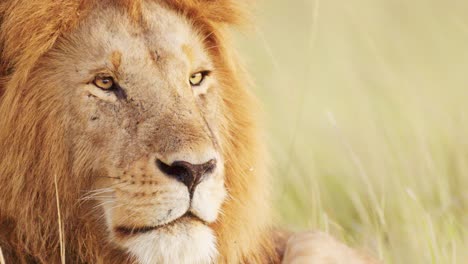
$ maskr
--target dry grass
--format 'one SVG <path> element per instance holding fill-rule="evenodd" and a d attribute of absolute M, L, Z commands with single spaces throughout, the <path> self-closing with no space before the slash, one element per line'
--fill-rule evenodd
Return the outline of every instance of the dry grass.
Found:
<path fill-rule="evenodd" d="M 250 70 L 254 73 L 258 87 L 257 92 L 264 102 L 268 120 L 269 141 L 273 155 L 272 170 L 276 177 L 277 210 L 284 223 L 296 229 L 312 228 L 327 230 L 352 244 L 372 251 L 387 263 L 468 263 L 468 83 L 468 2 L 453 0 L 444 1 L 428 0 L 321 0 L 288 1 L 270 0 L 258 7 L 258 29 L 253 39 L 240 38 Z"/>
<path fill-rule="evenodd" d="M 59 233 L 60 253 L 61 259 L 61 264 L 65 264 L 66 263 L 65 258 L 66 260 L 65 249 L 65 234 L 62 221 L 61 214 L 59 194 L 58 186 L 57 181 L 57 175 L 54 175 L 54 183 L 56 200 L 57 212 L 58 223 Z"/>
<path fill-rule="evenodd" d="M 6 264 L 4 258 L 3 253 L 1 247 L 0 248 L 0 264 Z"/>

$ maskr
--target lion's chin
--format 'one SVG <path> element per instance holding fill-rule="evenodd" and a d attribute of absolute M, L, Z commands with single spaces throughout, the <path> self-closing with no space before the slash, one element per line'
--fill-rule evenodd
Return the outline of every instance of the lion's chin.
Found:
<path fill-rule="evenodd" d="M 130 236 L 125 239 L 120 239 L 118 243 L 125 248 L 138 260 L 140 264 L 167 263 L 213 263 L 217 255 L 216 240 L 214 235 L 212 229 L 203 223 L 187 217 L 179 220 L 169 225 L 160 227 L 150 231 Z"/>

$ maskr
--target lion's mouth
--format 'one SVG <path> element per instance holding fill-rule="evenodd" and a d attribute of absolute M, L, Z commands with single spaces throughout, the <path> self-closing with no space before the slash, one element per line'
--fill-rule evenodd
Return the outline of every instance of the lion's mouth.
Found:
<path fill-rule="evenodd" d="M 182 216 L 171 221 L 167 223 L 155 226 L 148 226 L 134 227 L 118 226 L 114 228 L 114 230 L 118 235 L 122 237 L 126 237 L 133 236 L 150 232 L 159 229 L 163 227 L 167 227 L 175 224 L 183 220 L 188 220 L 200 222 L 204 224 L 207 224 L 202 219 L 196 216 L 192 213 L 191 212 L 187 212 Z"/>

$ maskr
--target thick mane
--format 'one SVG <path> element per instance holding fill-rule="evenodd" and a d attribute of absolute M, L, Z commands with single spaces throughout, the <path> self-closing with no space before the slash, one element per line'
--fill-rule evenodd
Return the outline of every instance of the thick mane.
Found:
<path fill-rule="evenodd" d="M 110 246 L 103 244 L 102 234 L 107 232 L 100 222 L 99 215 L 89 216 L 88 211 L 99 214 L 97 210 L 83 207 L 78 201 L 81 195 L 78 191 L 89 187 L 92 176 L 84 157 L 71 157 L 63 138 L 67 132 L 62 125 L 66 119 L 63 102 L 50 96 L 50 88 L 43 86 L 36 73 L 46 66 L 39 63 L 41 57 L 51 49 L 62 34 L 74 28 L 96 4 L 94 0 L 7 0 L 0 4 L 0 211 L 0 245 L 7 257 L 21 262 L 36 261 L 47 263 L 59 262 L 60 252 L 56 183 L 61 206 L 60 211 L 64 226 L 65 245 L 67 258 L 71 261 L 93 263 L 102 258 L 109 260 L 116 256 L 111 252 L 106 256 L 102 256 L 103 249 Z M 268 194 L 269 190 L 266 176 L 264 148 L 261 144 L 255 114 L 257 110 L 255 100 L 248 90 L 248 79 L 229 43 L 227 26 L 241 24 L 245 21 L 245 11 L 237 0 L 166 0 L 164 4 L 189 18 L 198 30 L 206 36 L 206 42 L 214 61 L 222 75 L 223 110 L 227 120 L 222 132 L 226 172 L 226 187 L 230 195 L 222 210 L 222 216 L 213 226 L 218 238 L 221 263 L 254 263 L 279 262 L 270 240 Z M 107 1 L 124 9 L 135 21 L 139 21 L 141 3 L 137 0 Z M 82 226 L 79 218 L 86 218 L 89 226 Z M 14 252 L 26 252 L 28 256 L 19 256 Z"/>

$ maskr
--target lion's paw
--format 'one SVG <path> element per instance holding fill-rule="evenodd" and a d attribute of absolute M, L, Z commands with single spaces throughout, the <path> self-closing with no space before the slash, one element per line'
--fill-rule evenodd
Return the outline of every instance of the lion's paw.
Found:
<path fill-rule="evenodd" d="M 377 262 L 366 256 L 362 255 L 324 232 L 305 232 L 293 235 L 287 242 L 285 253 L 282 264 L 373 264 Z"/>

